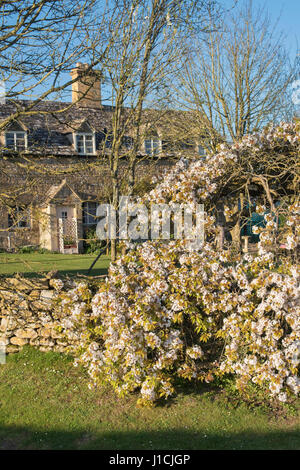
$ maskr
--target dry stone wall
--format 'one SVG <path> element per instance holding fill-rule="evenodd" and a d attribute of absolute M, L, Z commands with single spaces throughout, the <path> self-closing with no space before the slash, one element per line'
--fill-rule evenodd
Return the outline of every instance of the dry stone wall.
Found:
<path fill-rule="evenodd" d="M 15 277 L 7 278 L 0 278 L 0 344 L 6 353 L 11 353 L 18 352 L 24 345 L 28 344 L 38 348 L 42 351 L 47 351 L 52 350 L 61 352 L 65 352 L 69 345 L 66 341 L 63 335 L 59 330 L 60 323 L 62 319 L 66 314 L 61 311 L 58 300 L 60 292 L 65 291 L 74 286 L 73 281 L 68 280 L 63 282 L 57 278 L 46 277 L 43 279 L 28 279 L 20 277 Z"/>

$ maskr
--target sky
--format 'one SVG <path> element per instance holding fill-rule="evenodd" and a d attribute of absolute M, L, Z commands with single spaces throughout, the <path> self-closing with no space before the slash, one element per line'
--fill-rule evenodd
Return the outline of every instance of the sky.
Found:
<path fill-rule="evenodd" d="M 298 53 L 299 54 L 297 71 L 300 80 L 300 0 L 252 0 L 254 8 L 255 6 L 261 7 L 265 6 L 270 16 L 272 25 L 278 19 L 277 31 L 281 31 L 286 37 L 285 45 L 289 54 L 291 62 L 294 63 Z M 231 7 L 235 4 L 242 5 L 248 0 L 218 0 L 220 4 L 226 7 Z M 69 74 L 65 74 L 63 78 L 65 80 L 70 80 Z M 71 100 L 71 90 L 68 90 L 68 95 L 67 99 Z M 103 93 L 103 99 L 105 96 L 105 85 L 102 85 Z"/>
<path fill-rule="evenodd" d="M 265 4 L 270 14 L 275 21 L 278 17 L 278 26 L 287 36 L 287 43 L 290 53 L 291 59 L 295 58 L 298 52 L 300 54 L 300 0 L 264 0 L 264 3 L 260 0 L 254 0 L 255 2 L 259 2 Z M 300 62 L 300 55 L 299 59 Z"/>
<path fill-rule="evenodd" d="M 294 61 L 298 51 L 300 54 L 300 0 L 253 0 L 253 6 L 266 7 L 272 21 L 278 21 L 278 30 L 282 31 L 286 36 L 286 43 L 291 60 Z M 234 4 L 235 0 L 220 0 L 220 3 L 224 4 L 225 6 Z M 245 0 L 238 0 L 238 3 L 243 4 Z"/>

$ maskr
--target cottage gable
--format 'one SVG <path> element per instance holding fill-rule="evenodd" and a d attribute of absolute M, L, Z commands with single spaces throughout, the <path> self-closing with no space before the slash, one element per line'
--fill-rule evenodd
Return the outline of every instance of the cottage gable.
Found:
<path fill-rule="evenodd" d="M 5 129 L 6 133 L 8 131 L 23 132 L 28 131 L 28 129 L 23 122 L 19 120 L 15 120 L 15 121 L 10 122 Z"/>
<path fill-rule="evenodd" d="M 82 202 L 80 197 L 69 185 L 65 179 L 58 185 L 54 185 L 49 189 L 44 206 L 51 204 L 77 204 Z"/>

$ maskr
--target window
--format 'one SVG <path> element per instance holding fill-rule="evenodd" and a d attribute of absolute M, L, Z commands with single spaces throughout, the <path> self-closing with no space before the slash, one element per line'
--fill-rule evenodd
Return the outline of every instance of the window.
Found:
<path fill-rule="evenodd" d="M 124 136 L 122 142 L 123 144 L 126 149 L 132 149 L 133 147 L 133 138 L 129 136 Z"/>
<path fill-rule="evenodd" d="M 96 213 L 98 204 L 95 202 L 84 202 L 83 205 L 83 224 L 88 225 L 94 225 L 97 223 L 96 218 Z"/>
<path fill-rule="evenodd" d="M 61 217 L 64 221 L 65 220 L 68 218 L 68 214 L 67 211 L 61 211 Z"/>
<path fill-rule="evenodd" d="M 16 132 L 6 132 L 5 136 L 6 138 L 6 147 L 12 149 L 16 151 L 24 150 L 27 146 L 27 137 L 25 132 L 20 132 L 14 131 Z"/>
<path fill-rule="evenodd" d="M 153 137 L 155 138 L 149 138 L 144 141 L 145 150 L 146 154 L 151 155 L 156 155 L 160 152 L 161 148 L 161 141 L 157 138 Z"/>
<path fill-rule="evenodd" d="M 28 208 L 22 208 L 18 206 L 13 207 L 15 208 L 11 208 L 11 210 L 8 214 L 8 227 L 17 228 L 30 228 L 30 209 Z"/>
<path fill-rule="evenodd" d="M 79 154 L 90 155 L 95 153 L 95 143 L 94 135 L 92 134 L 77 134 L 76 137 L 76 150 L 77 150 Z"/>

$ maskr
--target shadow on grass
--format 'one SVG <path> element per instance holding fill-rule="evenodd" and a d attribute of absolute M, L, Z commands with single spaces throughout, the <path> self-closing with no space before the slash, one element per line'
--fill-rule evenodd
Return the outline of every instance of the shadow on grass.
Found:
<path fill-rule="evenodd" d="M 220 387 L 214 384 L 207 384 L 200 382 L 185 382 L 179 379 L 176 383 L 175 379 L 174 386 L 176 393 L 168 398 L 167 399 L 163 397 L 156 401 L 156 408 L 169 408 L 180 401 L 181 396 L 189 396 L 200 397 L 203 395 L 209 395 L 212 401 L 219 397 Z"/>
<path fill-rule="evenodd" d="M 58 271 L 59 275 L 60 275 L 64 277 L 66 276 L 75 277 L 79 275 L 84 275 L 86 276 L 88 272 L 88 269 L 78 269 L 70 270 L 72 269 L 69 269 L 65 270 L 60 270 Z M 106 268 L 96 268 L 91 271 L 90 276 L 96 276 L 103 275 L 107 275 L 108 271 L 108 269 Z"/>
<path fill-rule="evenodd" d="M 0 450 L 110 450 L 300 450 L 300 432 L 294 431 L 259 433 L 252 432 L 234 433 L 217 432 L 205 434 L 184 429 L 173 429 L 162 431 L 133 431 L 119 432 L 115 431 L 103 433 L 99 433 L 82 429 L 74 431 L 64 430 L 59 431 L 53 430 L 44 431 L 32 429 L 28 427 L 20 428 L 0 426 Z"/>

